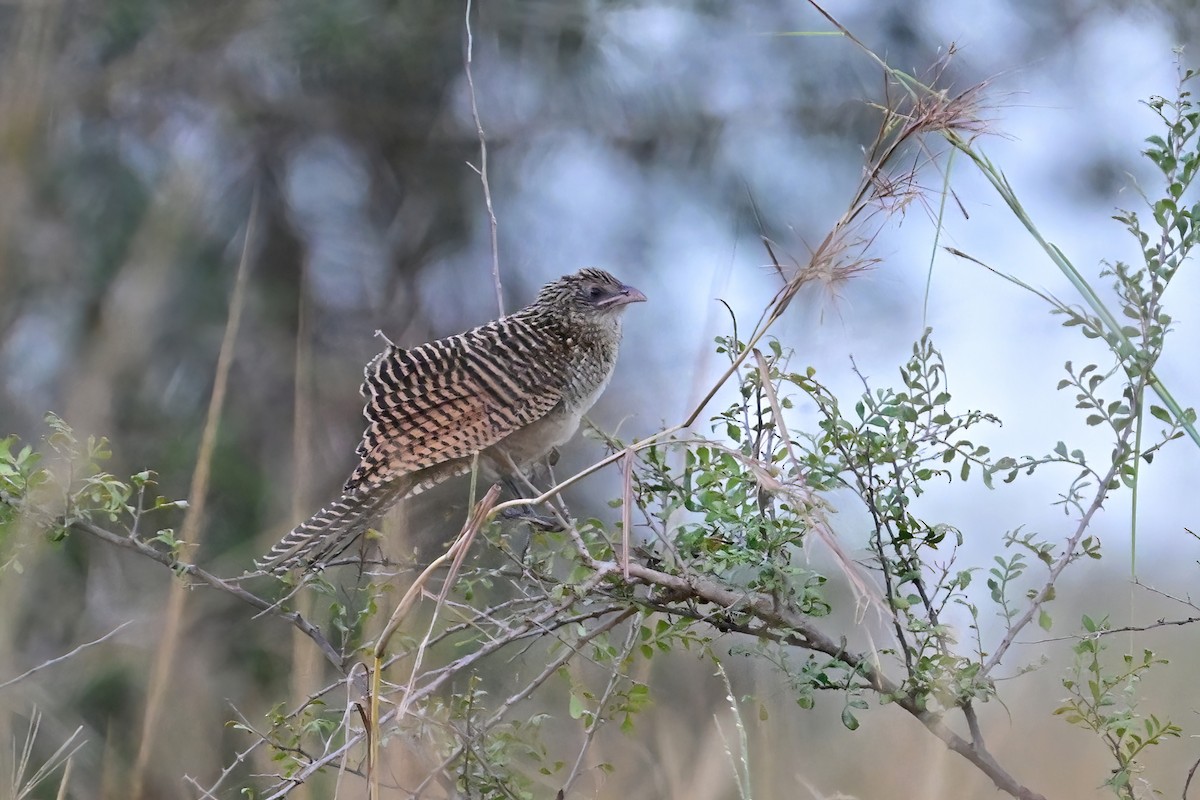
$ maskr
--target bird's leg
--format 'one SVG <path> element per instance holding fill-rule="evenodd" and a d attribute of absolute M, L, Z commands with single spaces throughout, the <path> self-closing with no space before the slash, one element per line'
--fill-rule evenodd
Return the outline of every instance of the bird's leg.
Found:
<path fill-rule="evenodd" d="M 532 526 L 543 530 L 555 532 L 564 530 L 562 523 L 557 519 L 551 516 L 538 513 L 531 505 L 525 504 L 523 506 L 506 509 L 500 513 L 501 517 L 506 519 L 527 522 Z M 538 489 L 521 469 L 517 466 L 508 453 L 503 453 L 502 457 L 511 471 L 502 481 L 506 488 L 513 493 L 514 497 L 520 498 L 525 492 L 519 484 L 523 482 L 528 490 L 538 493 Z M 549 456 L 557 462 L 557 449 L 553 449 Z"/>
<path fill-rule="evenodd" d="M 526 522 L 534 527 L 548 531 L 555 532 L 564 530 L 562 523 L 550 515 L 540 514 L 530 504 L 524 504 L 520 506 L 503 509 L 499 514 L 502 519 Z M 523 493 L 519 489 L 514 481 L 506 479 L 502 483 L 519 498 Z"/>

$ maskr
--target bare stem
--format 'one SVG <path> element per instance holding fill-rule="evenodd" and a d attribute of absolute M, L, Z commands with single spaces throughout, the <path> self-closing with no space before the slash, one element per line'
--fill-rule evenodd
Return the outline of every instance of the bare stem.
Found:
<path fill-rule="evenodd" d="M 128 626 L 133 624 L 133 620 L 127 620 L 99 638 L 80 645 L 61 656 L 55 657 L 29 669 L 25 672 L 0 684 L 0 690 L 13 685 L 25 679 L 39 671 L 67 660 L 71 658 L 84 650 L 101 643 L 111 638 Z"/>
<path fill-rule="evenodd" d="M 470 18 L 473 0 L 466 0 L 464 22 L 467 44 L 464 64 L 472 114 L 480 146 L 480 162 L 478 167 L 472 166 L 480 178 L 489 220 L 491 253 L 492 259 L 492 274 L 499 314 L 503 317 L 505 310 L 498 252 L 498 226 L 491 195 L 488 173 L 488 154 L 486 138 L 478 109 L 472 69 L 473 59 L 473 37 Z"/>
<path fill-rule="evenodd" d="M 1031 598 L 1025 610 L 1008 629 L 1003 638 L 980 672 L 980 677 L 986 676 L 1001 662 L 1021 631 L 1030 623 L 1043 604 L 1051 595 L 1062 572 L 1075 559 L 1078 545 L 1090 526 L 1093 517 L 1100 509 L 1108 494 L 1108 487 L 1121 468 L 1122 462 L 1118 460 L 1113 463 L 1106 475 L 1102 477 L 1092 502 L 1078 521 L 1076 529 L 1066 543 L 1061 555 L 1051 568 L 1044 583 Z"/>

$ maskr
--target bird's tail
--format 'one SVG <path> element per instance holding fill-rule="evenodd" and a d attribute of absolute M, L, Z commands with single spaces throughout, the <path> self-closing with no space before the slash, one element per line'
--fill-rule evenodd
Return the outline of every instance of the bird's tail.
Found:
<path fill-rule="evenodd" d="M 405 494 L 409 482 L 401 480 L 370 486 L 360 486 L 346 492 L 285 535 L 257 565 L 259 569 L 276 573 L 283 573 L 296 568 L 314 570 L 322 568 L 356 542 L 368 529 L 372 523 Z"/>

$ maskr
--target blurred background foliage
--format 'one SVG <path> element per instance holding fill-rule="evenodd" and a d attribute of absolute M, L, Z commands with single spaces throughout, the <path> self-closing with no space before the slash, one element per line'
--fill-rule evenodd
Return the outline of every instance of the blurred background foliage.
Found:
<path fill-rule="evenodd" d="M 200 561 L 234 574 L 344 479 L 361 429 L 357 392 L 362 364 L 379 349 L 376 330 L 405 345 L 454 332 L 494 317 L 487 218 L 477 173 L 478 145 L 464 73 L 464 6 L 447 0 L 83 0 L 7 0 L 0 9 L 0 428 L 35 443 L 51 409 L 79 430 L 111 437 L 117 475 L 153 467 L 167 497 L 186 495 L 253 196 L 258 193 L 248 305 L 220 431 Z M 622 366 L 592 418 L 629 436 L 677 416 L 711 366 L 711 340 L 728 325 L 711 298 L 721 295 L 749 314 L 774 290 L 748 197 L 756 199 L 766 232 L 798 256 L 823 235 L 853 184 L 878 121 L 866 102 L 882 93 L 877 71 L 840 37 L 790 35 L 829 27 L 806 3 L 769 0 L 478 0 L 473 22 L 476 96 L 488 143 L 507 308 L 518 307 L 544 282 L 588 263 L 604 266 L 647 293 L 652 304 L 630 314 Z M 0 679 L 19 672 L 133 618 L 140 624 L 80 660 L 0 693 L 1 733 L 10 734 L 39 705 L 50 742 L 83 723 L 89 732 L 72 797 L 120 797 L 121 772 L 136 749 L 143 688 L 167 575 L 90 543 L 70 540 L 25 562 L 25 574 L 0 580 Z M 1152 62 L 1169 75 L 1171 45 L 1195 40 L 1200 14 L 1185 0 L 945 3 L 934 0 L 846 1 L 828 9 L 892 64 L 922 74 L 962 38 L 945 82 L 960 89 L 993 75 L 1004 92 L 1051 84 L 1101 115 L 1126 115 L 1093 65 L 1102 57 L 1117 71 Z M 154 785 L 158 797 L 186 796 L 179 775 L 212 775 L 242 740 L 221 726 L 231 715 L 224 699 L 261 712 L 288 691 L 291 633 L 226 601 L 197 594 Z M 914 797 L 992 796 L 988 786 L 903 719 L 893 728 L 864 724 L 859 753 L 796 764 L 789 755 L 838 724 L 834 708 L 780 716 L 759 758 L 777 797 L 804 772 L 817 786 L 882 797 L 883 786 L 913 786 Z M 645 751 L 630 761 L 651 774 L 637 796 L 730 797 L 718 739 L 705 733 L 723 692 L 700 665 L 657 699 Z M 1085 116 L 1089 141 L 1025 130 L 1017 145 L 1072 204 L 1110 210 L 1138 155 Z M 873 341 L 842 345 L 873 351 L 917 328 L 926 247 L 845 288 L 837 313 Z M 419 503 L 411 519 L 458 522 L 461 486 Z M 1081 757 L 1088 743 L 1055 741 L 1055 764 L 1029 767 L 1031 784 Z M 793 333 L 820 325 L 829 306 L 821 299 L 794 312 Z M 572 498 L 579 512 L 602 508 L 608 492 L 601 480 Z M 595 459 L 599 446 L 577 442 L 566 455 L 566 469 Z M 759 685 L 763 706 L 788 705 L 779 686 Z M 1015 730 L 1015 753 L 1045 757 Z M 1056 104 L 1033 88 L 1028 107 Z"/>

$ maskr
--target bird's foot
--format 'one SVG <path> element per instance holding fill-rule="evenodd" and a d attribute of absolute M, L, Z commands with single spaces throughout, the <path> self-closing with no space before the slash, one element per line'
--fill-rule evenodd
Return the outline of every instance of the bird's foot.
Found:
<path fill-rule="evenodd" d="M 553 516 L 537 513 L 530 505 L 505 509 L 498 515 L 503 519 L 511 521 L 524 522 L 536 528 L 551 532 L 560 532 L 564 530 L 562 523 Z"/>

